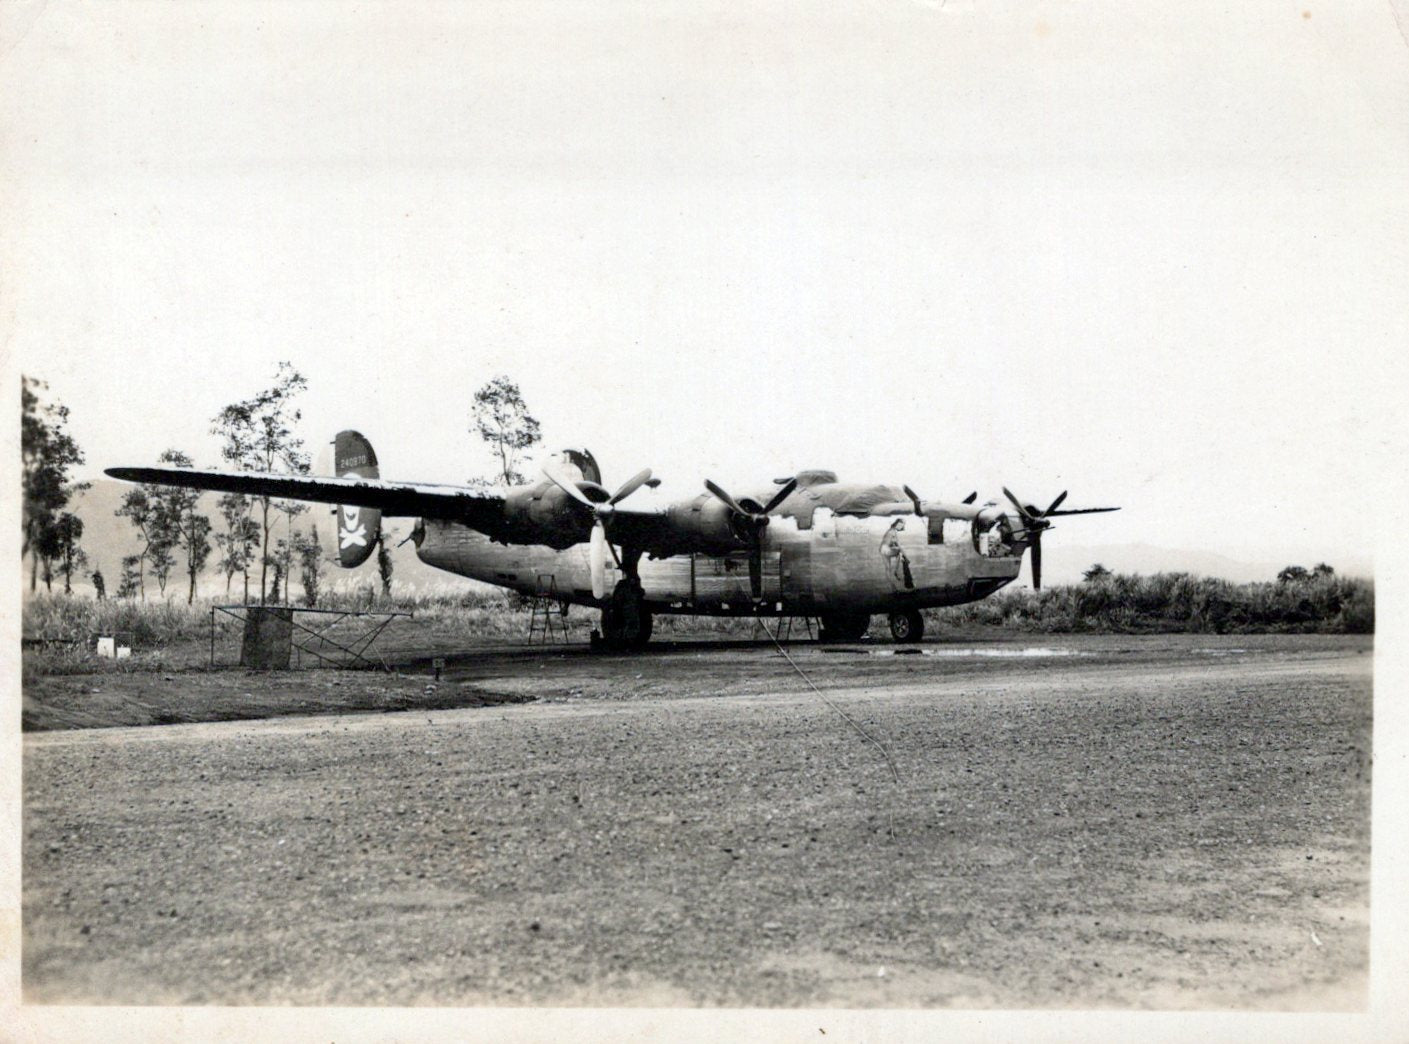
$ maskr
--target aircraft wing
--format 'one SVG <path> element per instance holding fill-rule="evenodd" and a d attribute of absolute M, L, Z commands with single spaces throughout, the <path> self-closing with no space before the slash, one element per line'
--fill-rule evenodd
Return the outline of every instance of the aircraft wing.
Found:
<path fill-rule="evenodd" d="M 149 483 L 255 496 L 374 508 L 388 516 L 419 517 L 459 521 L 478 529 L 493 528 L 503 521 L 504 494 L 497 491 L 442 484 L 399 482 L 351 476 L 344 478 L 319 476 L 176 468 L 120 467 L 105 469 L 110 477 L 137 483 Z"/>
<path fill-rule="evenodd" d="M 652 557 L 661 558 L 680 553 L 682 537 L 669 518 L 664 508 L 629 508 L 617 507 L 611 516 L 608 529 L 611 541 L 619 545 L 629 545 L 640 549 Z"/>

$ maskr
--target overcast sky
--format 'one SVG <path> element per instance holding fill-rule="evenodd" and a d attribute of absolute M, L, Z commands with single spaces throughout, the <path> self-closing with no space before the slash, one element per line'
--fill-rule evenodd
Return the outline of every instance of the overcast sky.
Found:
<path fill-rule="evenodd" d="M 552 447 L 589 446 L 613 483 L 648 465 L 666 480 L 662 494 L 694 493 L 707 475 L 734 489 L 805 467 L 833 467 L 844 479 L 908 482 L 926 496 L 999 496 L 1002 483 L 1040 503 L 1070 488 L 1070 504 L 1122 504 L 1123 512 L 1065 523 L 1060 538 L 1297 555 L 1370 557 L 1383 497 L 1402 496 L 1402 389 L 1409 386 L 1409 50 L 1389 4 L 948 4 L 720 5 L 125 5 L 6 6 L 0 103 L 4 127 L 3 306 L 11 359 L 65 401 L 91 468 L 150 463 L 169 445 L 216 463 L 209 421 L 222 405 L 267 385 L 282 358 L 308 375 L 305 434 L 315 444 L 352 425 L 371 437 L 388 476 L 455 482 L 490 467 L 466 430 L 472 391 L 500 372 L 518 380 Z"/>

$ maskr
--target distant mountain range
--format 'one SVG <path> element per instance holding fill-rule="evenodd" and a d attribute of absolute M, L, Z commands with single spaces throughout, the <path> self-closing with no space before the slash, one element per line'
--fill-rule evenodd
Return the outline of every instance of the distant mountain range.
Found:
<path fill-rule="evenodd" d="M 1048 586 L 1079 582 L 1083 572 L 1097 562 L 1119 573 L 1186 572 L 1238 582 L 1271 581 L 1286 564 L 1315 565 L 1319 558 L 1247 559 L 1205 550 L 1165 548 L 1142 543 L 1098 545 L 1072 545 L 1050 536 L 1044 543 L 1044 581 Z M 91 595 L 88 573 L 95 567 L 101 568 L 110 594 L 118 586 L 123 556 L 136 553 L 140 542 L 130 522 L 115 515 L 129 484 L 101 478 L 74 499 L 75 509 L 86 525 L 82 545 L 90 559 L 78 591 Z M 478 588 L 483 585 L 427 566 L 415 556 L 413 545 L 393 546 L 411 531 L 411 520 L 397 519 L 387 524 L 394 565 L 394 589 L 462 591 Z M 320 538 L 331 554 L 336 538 L 331 508 L 310 504 L 310 511 L 295 521 L 295 527 L 304 531 L 311 524 L 318 524 Z M 375 562 L 371 561 L 350 572 L 332 564 L 328 568 L 329 581 L 340 587 L 378 583 Z M 1361 555 L 1326 558 L 1341 574 L 1372 576 L 1371 563 Z M 215 553 L 197 588 L 200 595 L 222 596 L 226 583 L 215 567 Z M 185 592 L 184 574 L 169 581 L 167 594 Z M 214 523 L 219 524 L 214 495 L 205 502 Z M 230 592 L 238 599 L 242 582 L 236 576 Z M 1030 583 L 1026 563 L 1019 584 Z M 148 597 L 156 594 L 155 582 L 149 579 Z M 22 574 L 28 583 L 28 569 Z"/>

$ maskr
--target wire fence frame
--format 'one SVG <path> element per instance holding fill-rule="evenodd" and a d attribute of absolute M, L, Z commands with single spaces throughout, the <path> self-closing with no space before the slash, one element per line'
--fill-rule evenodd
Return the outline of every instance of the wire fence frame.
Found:
<path fill-rule="evenodd" d="M 291 614 L 290 621 L 294 635 L 306 635 L 302 642 L 295 637 L 291 639 L 291 648 L 298 653 L 299 665 L 303 652 L 314 657 L 320 665 L 342 668 L 357 666 L 376 667 L 389 671 L 391 667 L 379 653 L 375 661 L 368 656 L 376 640 L 396 618 L 414 618 L 414 612 L 409 610 L 361 610 L 323 609 L 289 606 L 229 605 L 212 605 L 210 611 L 209 639 L 210 643 L 209 666 L 215 667 L 215 614 L 220 613 L 245 624 L 250 610 L 277 609 Z M 348 618 L 372 618 L 376 620 L 367 631 L 340 642 L 328 636 L 328 632 Z M 320 627 L 309 626 L 300 622 L 297 614 L 332 617 Z M 335 654 L 327 654 L 328 646 L 342 654 L 342 660 Z"/>

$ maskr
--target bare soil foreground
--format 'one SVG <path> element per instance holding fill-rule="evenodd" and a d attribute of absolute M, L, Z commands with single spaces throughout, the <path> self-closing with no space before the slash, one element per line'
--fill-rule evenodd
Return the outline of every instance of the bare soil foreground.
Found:
<path fill-rule="evenodd" d="M 24 749 L 23 978 L 28 1002 L 1068 1007 L 1357 1009 L 1366 1004 L 1372 656 L 1368 639 L 1319 636 L 1016 637 L 927 641 L 914 656 L 886 644 L 788 649 L 823 694 L 811 690 L 772 646 L 681 642 L 639 658 L 489 647 L 454 659 L 438 686 L 409 658 L 399 677 L 341 671 L 262 676 L 236 671 L 42 678 L 25 693 L 28 728 Z M 208 719 L 159 727 L 73 729 L 74 725 Z M 895 767 L 849 724 L 842 711 L 884 746 Z"/>

